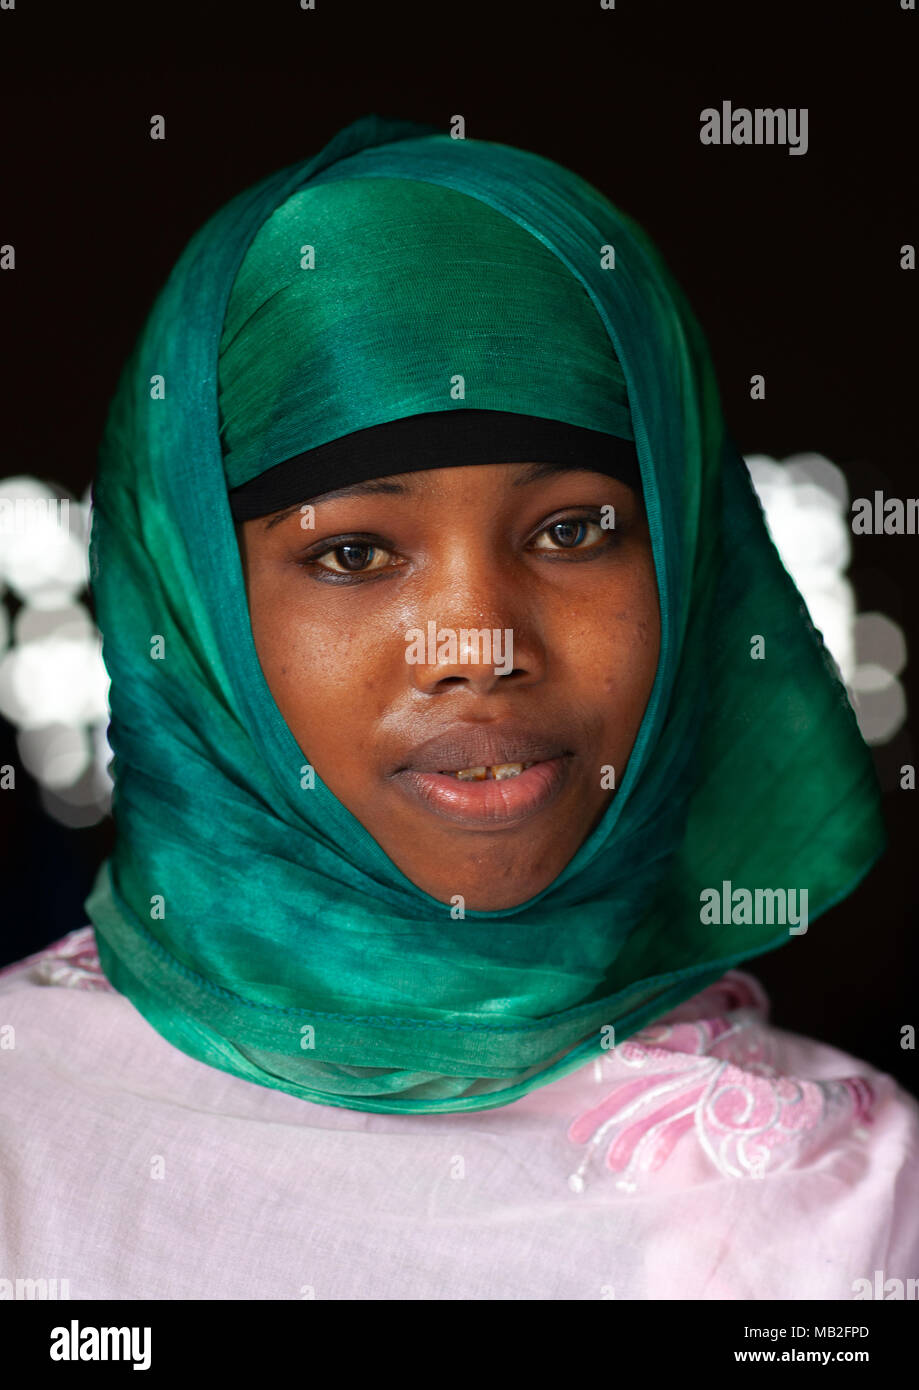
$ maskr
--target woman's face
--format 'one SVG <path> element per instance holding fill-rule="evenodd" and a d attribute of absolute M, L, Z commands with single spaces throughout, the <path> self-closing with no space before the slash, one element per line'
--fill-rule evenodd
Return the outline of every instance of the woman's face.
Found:
<path fill-rule="evenodd" d="M 496 910 L 521 904 L 551 884 L 593 829 L 622 778 L 653 685 L 659 654 L 659 610 L 649 531 L 640 499 L 627 485 L 600 474 L 535 463 L 440 468 L 374 480 L 312 499 L 312 512 L 297 507 L 238 526 L 254 639 L 260 663 L 276 703 L 311 767 L 413 883 L 447 905 L 460 895 L 467 910 Z"/>

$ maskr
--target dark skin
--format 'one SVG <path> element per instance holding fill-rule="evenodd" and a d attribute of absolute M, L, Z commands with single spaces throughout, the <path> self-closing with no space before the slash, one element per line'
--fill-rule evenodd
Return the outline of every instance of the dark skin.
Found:
<path fill-rule="evenodd" d="M 519 905 L 543 890 L 558 876 L 599 821 L 614 791 L 602 786 L 602 768 L 612 766 L 619 786 L 652 689 L 660 652 L 660 617 L 650 535 L 639 496 L 625 484 L 600 473 L 523 464 L 441 468 L 374 481 L 370 492 L 312 498 L 315 525 L 304 530 L 300 508 L 237 526 L 256 651 L 278 708 L 317 775 L 362 824 L 409 880 L 446 905 L 459 893 L 470 910 L 496 910 Z M 564 741 L 558 787 L 549 803 L 522 817 L 485 826 L 457 823 L 409 794 L 398 771 L 420 744 L 448 730 L 484 727 L 496 735 L 512 720 Z M 501 675 L 500 659 L 409 664 L 404 633 L 434 620 L 442 628 L 512 630 L 513 668 Z M 615 508 L 615 528 L 602 527 L 603 506 Z"/>

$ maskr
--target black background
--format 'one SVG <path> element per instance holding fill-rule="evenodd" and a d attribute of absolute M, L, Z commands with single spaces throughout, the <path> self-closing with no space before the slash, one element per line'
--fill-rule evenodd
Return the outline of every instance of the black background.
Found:
<path fill-rule="evenodd" d="M 892 0 L 847 4 L 618 2 L 610 12 L 593 3 L 346 3 L 263 0 L 256 4 L 57 5 L 18 2 L 0 15 L 0 242 L 16 245 L 16 271 L 0 276 L 0 476 L 28 472 L 81 495 L 92 476 L 104 417 L 118 374 L 155 296 L 189 237 L 227 199 L 273 170 L 316 153 L 339 128 L 368 112 L 447 125 L 460 112 L 469 136 L 516 144 L 556 159 L 592 181 L 650 232 L 688 295 L 712 345 L 729 429 L 745 454 L 820 451 L 845 469 L 853 495 L 916 496 L 916 273 L 899 269 L 900 246 L 919 241 L 916 197 L 919 17 Z M 917 793 L 898 789 L 898 768 L 914 759 L 910 713 L 906 729 L 875 756 L 884 788 L 891 849 L 855 892 L 785 948 L 749 966 L 771 993 L 776 1023 L 845 1048 L 918 1089 L 916 1054 L 900 1048 L 900 1028 L 918 1023 L 917 976 Z M 48 820 L 24 774 L 14 794 L 0 795 L 0 961 L 16 959 L 86 921 L 82 903 L 111 839 L 111 823 L 73 832 Z M 915 595 L 919 536 L 854 537 L 851 575 L 859 610 L 881 610 L 905 628 L 911 653 L 919 653 Z M 725 100 L 737 107 L 808 107 L 808 153 L 798 157 L 782 147 L 703 147 L 698 113 Z M 0 763 L 17 761 L 13 731 L 0 721 Z M 919 698 L 914 655 L 903 676 L 910 712 Z M 166 116 L 166 141 L 148 138 L 152 114 Z M 766 400 L 749 400 L 752 374 L 766 375 Z"/>

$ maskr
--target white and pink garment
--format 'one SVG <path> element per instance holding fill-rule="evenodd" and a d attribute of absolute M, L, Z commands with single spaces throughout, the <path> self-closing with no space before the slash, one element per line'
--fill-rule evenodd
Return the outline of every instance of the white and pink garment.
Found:
<path fill-rule="evenodd" d="M 15 1298 L 31 1282 L 70 1299 L 837 1299 L 916 1296 L 919 1278 L 919 1104 L 886 1075 L 836 1049 L 770 1026 L 767 997 L 752 976 L 736 970 L 592 1063 L 497 1110 L 422 1116 L 375 1114 L 316 1104 L 248 1082 L 188 1057 L 163 1039 L 101 974 L 91 926 L 0 972 L 0 1297 Z"/>

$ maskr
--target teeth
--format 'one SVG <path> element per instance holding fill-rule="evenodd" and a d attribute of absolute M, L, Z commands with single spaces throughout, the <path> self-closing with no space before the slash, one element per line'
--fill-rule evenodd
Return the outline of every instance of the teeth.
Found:
<path fill-rule="evenodd" d="M 532 763 L 506 763 L 487 767 L 481 766 L 447 773 L 463 781 L 479 781 L 486 780 L 490 773 L 493 780 L 501 780 L 518 775 L 524 770 L 533 765 Z"/>

